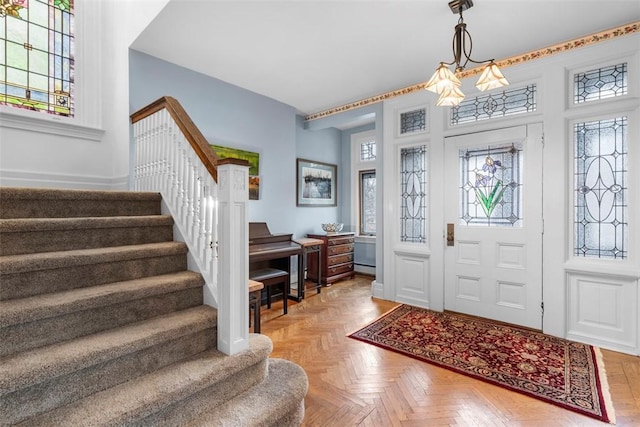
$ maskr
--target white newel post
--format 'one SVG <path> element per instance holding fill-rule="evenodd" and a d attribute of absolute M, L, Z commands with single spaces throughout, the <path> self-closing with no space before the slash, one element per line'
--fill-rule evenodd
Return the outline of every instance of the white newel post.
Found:
<path fill-rule="evenodd" d="M 235 354 L 247 348 L 249 335 L 248 314 L 248 217 L 247 213 L 248 197 L 248 165 L 232 158 L 221 161 L 217 166 L 219 198 L 218 217 L 218 265 L 219 269 L 218 284 L 218 349 L 226 354 Z"/>

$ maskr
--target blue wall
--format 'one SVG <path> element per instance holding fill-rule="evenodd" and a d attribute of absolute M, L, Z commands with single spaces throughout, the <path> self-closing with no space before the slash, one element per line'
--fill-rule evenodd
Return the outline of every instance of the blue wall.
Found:
<path fill-rule="evenodd" d="M 310 233 L 324 233 L 321 227 L 321 223 L 346 222 L 339 215 L 340 208 L 348 198 L 348 186 L 345 186 L 345 176 L 348 177 L 349 160 L 341 159 L 341 133 L 338 129 L 330 128 L 315 130 L 306 130 L 304 124 L 304 118 L 300 116 L 297 119 L 296 133 L 297 145 L 297 157 L 305 159 L 337 165 L 337 179 L 338 189 L 337 194 L 338 198 L 337 207 L 298 207 L 298 228 L 303 234 Z"/>
<path fill-rule="evenodd" d="M 294 233 L 295 237 L 301 237 L 310 232 L 321 232 L 320 223 L 338 221 L 338 208 L 322 208 L 296 207 L 296 157 L 338 164 L 339 178 L 339 207 L 345 193 L 340 183 L 345 167 L 339 164 L 341 136 L 337 129 L 327 129 L 315 131 L 304 129 L 303 119 L 297 115 L 293 107 L 247 90 L 142 53 L 131 50 L 130 55 L 130 112 L 134 112 L 163 96 L 172 96 L 178 100 L 210 143 L 252 151 L 260 153 L 260 173 L 261 179 L 260 200 L 249 202 L 249 220 L 253 222 L 267 222 L 272 233 Z"/>

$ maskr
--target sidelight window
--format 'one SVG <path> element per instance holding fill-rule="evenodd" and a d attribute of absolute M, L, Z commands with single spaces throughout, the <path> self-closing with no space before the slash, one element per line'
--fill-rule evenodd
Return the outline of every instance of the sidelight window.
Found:
<path fill-rule="evenodd" d="M 626 259 L 628 248 L 628 211 L 627 117 L 619 117 L 611 119 L 577 123 L 574 127 L 574 256 L 615 259 Z"/>
<path fill-rule="evenodd" d="M 400 193 L 400 238 L 402 242 L 427 243 L 427 208 L 428 194 L 427 151 L 426 144 L 412 147 L 402 148 L 400 152 L 400 182 L 401 186 Z"/>

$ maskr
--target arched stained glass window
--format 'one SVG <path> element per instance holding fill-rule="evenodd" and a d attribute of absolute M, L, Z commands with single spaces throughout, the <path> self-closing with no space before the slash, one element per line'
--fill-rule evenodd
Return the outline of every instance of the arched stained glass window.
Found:
<path fill-rule="evenodd" d="M 72 117 L 74 113 L 73 91 L 74 85 L 74 0 L 0 0 L 0 104 L 52 114 Z"/>

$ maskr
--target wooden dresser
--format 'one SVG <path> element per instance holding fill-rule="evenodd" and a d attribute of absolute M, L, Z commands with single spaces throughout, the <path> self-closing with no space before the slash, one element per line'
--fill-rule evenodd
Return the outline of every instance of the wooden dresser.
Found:
<path fill-rule="evenodd" d="M 339 280 L 354 277 L 354 232 L 345 232 L 344 233 L 326 234 L 307 234 L 308 238 L 320 239 L 325 241 L 321 251 L 321 260 L 320 282 L 324 285 L 329 285 Z M 318 266 L 314 256 L 308 259 L 308 279 L 318 281 Z"/>

